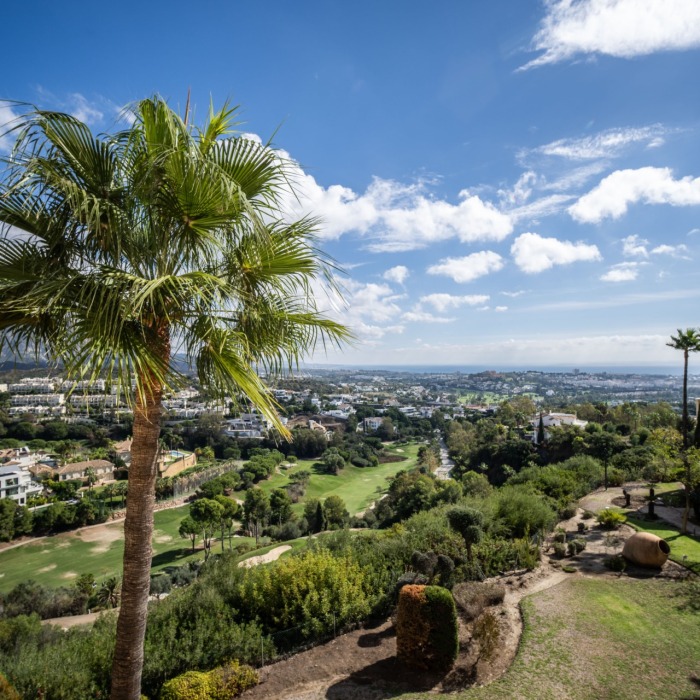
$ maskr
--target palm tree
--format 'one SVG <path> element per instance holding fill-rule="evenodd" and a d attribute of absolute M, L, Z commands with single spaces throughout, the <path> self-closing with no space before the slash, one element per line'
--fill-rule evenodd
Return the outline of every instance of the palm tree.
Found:
<path fill-rule="evenodd" d="M 102 583 L 97 593 L 97 599 L 99 604 L 112 609 L 118 606 L 121 593 L 121 583 L 118 576 L 110 576 Z"/>
<path fill-rule="evenodd" d="M 255 367 L 271 372 L 294 367 L 319 341 L 339 343 L 349 335 L 344 327 L 323 317 L 315 308 L 312 284 L 320 277 L 332 284 L 332 266 L 314 246 L 315 221 L 308 218 L 288 223 L 279 214 L 281 195 L 289 191 L 288 167 L 271 148 L 232 133 L 234 109 L 211 110 L 202 130 L 193 128 L 157 96 L 137 103 L 131 111 L 132 125 L 119 133 L 96 136 L 82 122 L 67 114 L 34 110 L 19 119 L 17 140 L 0 185 L 0 342 L 17 354 L 44 353 L 63 365 L 65 376 L 94 380 L 107 369 L 118 392 L 133 407 L 133 437 L 126 521 L 122 597 L 112 671 L 112 700 L 139 700 L 148 596 L 158 444 L 163 393 L 183 388 L 187 381 L 170 359 L 176 351 L 186 357 L 209 396 L 238 398 L 243 393 L 285 435 L 273 401 Z M 11 232 L 12 227 L 26 233 L 19 237 Z"/>
<path fill-rule="evenodd" d="M 682 423 L 683 445 L 685 451 L 688 447 L 688 429 L 689 425 L 687 391 L 689 352 L 700 352 L 700 335 L 696 329 L 687 329 L 685 332 L 678 328 L 678 336 L 671 336 L 671 341 L 666 345 L 677 350 L 682 350 L 684 355 L 683 391 L 682 408 Z"/>
<path fill-rule="evenodd" d="M 671 342 L 667 343 L 668 346 L 678 350 L 682 350 L 684 355 L 683 395 L 682 410 L 683 458 L 684 470 L 685 506 L 683 514 L 681 532 L 686 533 L 691 504 L 692 480 L 692 470 L 688 452 L 689 443 L 688 438 L 689 421 L 687 399 L 687 387 L 689 352 L 700 352 L 700 334 L 694 329 L 688 329 L 684 332 L 677 328 L 678 336 L 671 336 Z"/>

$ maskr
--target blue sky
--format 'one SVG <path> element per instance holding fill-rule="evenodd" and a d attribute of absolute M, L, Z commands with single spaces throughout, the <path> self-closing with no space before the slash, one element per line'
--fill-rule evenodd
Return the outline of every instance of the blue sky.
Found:
<path fill-rule="evenodd" d="M 112 129 L 122 105 L 157 92 L 182 108 L 189 86 L 198 114 L 228 98 L 242 106 L 243 130 L 266 139 L 278 129 L 273 142 L 296 162 L 299 202 L 289 199 L 290 213 L 312 212 L 323 217 L 322 247 L 344 267 L 345 306 L 319 292 L 319 304 L 356 330 L 356 345 L 313 358 L 317 361 L 354 364 L 425 364 L 567 366 L 666 364 L 681 360 L 665 343 L 676 329 L 700 325 L 700 161 L 700 4 L 695 0 L 515 0 L 418 2 L 413 0 L 183 3 L 173 2 L 14 3 L 4 11 L 6 68 L 0 78 L 0 97 L 71 111 L 99 130 Z M 12 117 L 12 107 L 0 107 L 0 122 Z"/>

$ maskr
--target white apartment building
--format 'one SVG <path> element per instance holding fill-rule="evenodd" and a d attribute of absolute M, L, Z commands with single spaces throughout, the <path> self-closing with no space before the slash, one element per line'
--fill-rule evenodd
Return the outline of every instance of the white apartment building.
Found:
<path fill-rule="evenodd" d="M 16 501 L 18 505 L 25 506 L 27 502 L 28 497 L 40 494 L 43 490 L 42 486 L 33 481 L 29 472 L 18 465 L 13 466 L 6 466 L 0 467 L 0 499 L 8 498 Z"/>
<path fill-rule="evenodd" d="M 77 392 L 81 391 L 88 392 L 86 391 L 104 393 L 106 389 L 106 383 L 104 379 L 97 379 L 95 380 L 87 380 L 75 381 L 67 380 L 63 381 L 61 388 L 65 391 L 70 391 Z"/>
<path fill-rule="evenodd" d="M 117 407 L 119 403 L 115 395 L 107 394 L 72 394 L 69 398 L 69 402 L 72 406 L 80 408 L 81 407 L 103 406 L 106 408 L 112 408 Z"/>
<path fill-rule="evenodd" d="M 8 385 L 8 391 L 12 394 L 46 394 L 54 392 L 54 380 L 46 378 L 24 378 L 18 383 L 12 383 Z"/>

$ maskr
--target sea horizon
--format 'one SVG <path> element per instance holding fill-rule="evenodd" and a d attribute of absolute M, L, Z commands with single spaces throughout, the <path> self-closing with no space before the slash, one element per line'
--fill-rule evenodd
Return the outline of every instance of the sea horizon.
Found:
<path fill-rule="evenodd" d="M 681 376 L 683 372 L 682 363 L 665 365 L 654 364 L 642 365 L 591 364 L 581 365 L 566 364 L 556 365 L 511 365 L 503 364 L 481 365 L 455 365 L 371 364 L 315 363 L 303 363 L 302 370 L 325 370 L 329 371 L 340 370 L 377 371 L 424 374 L 438 374 L 447 373 L 476 374 L 489 371 L 500 372 L 539 372 L 555 374 L 567 373 L 571 374 L 577 371 L 582 374 L 590 373 L 595 374 L 638 375 Z M 689 376 L 693 376 L 693 372 L 689 372 Z"/>

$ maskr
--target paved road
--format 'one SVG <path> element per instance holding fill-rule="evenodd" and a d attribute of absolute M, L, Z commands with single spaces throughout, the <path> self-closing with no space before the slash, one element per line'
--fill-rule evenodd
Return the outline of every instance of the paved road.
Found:
<path fill-rule="evenodd" d="M 436 469 L 435 472 L 436 478 L 442 480 L 446 480 L 450 478 L 452 469 L 455 465 L 454 461 L 449 457 L 447 445 L 441 437 L 440 446 L 440 458 L 441 466 Z"/>

